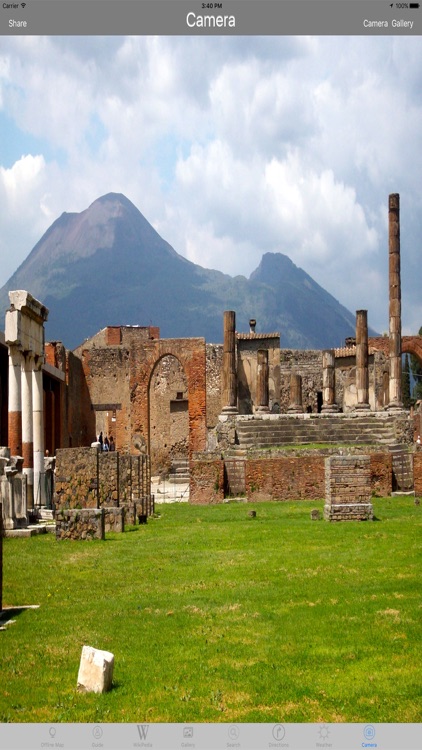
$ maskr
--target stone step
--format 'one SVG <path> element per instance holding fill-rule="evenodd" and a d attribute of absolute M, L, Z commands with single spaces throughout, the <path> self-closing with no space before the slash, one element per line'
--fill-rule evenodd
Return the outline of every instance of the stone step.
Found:
<path fill-rule="evenodd" d="M 320 434 L 343 435 L 351 434 L 356 435 L 374 435 L 372 434 L 389 436 L 392 440 L 394 436 L 390 430 L 373 430 L 358 428 L 354 429 L 352 428 L 340 430 L 338 429 L 330 428 L 322 430 L 310 429 L 300 428 L 302 429 L 266 429 L 257 429 L 253 431 L 244 432 L 240 430 L 238 432 L 238 436 L 245 439 L 259 435 L 269 435 L 273 436 L 282 435 L 316 435 Z"/>
<path fill-rule="evenodd" d="M 53 511 L 54 510 L 46 508 L 42 507 L 39 512 L 39 516 L 42 520 L 46 521 L 50 521 L 54 520 L 54 516 Z"/>
<path fill-rule="evenodd" d="M 238 423 L 237 429 L 240 447 L 248 447 L 255 446 L 260 447 L 280 444 L 320 442 L 333 443 L 343 442 L 358 443 L 390 444 L 395 442 L 395 437 L 391 425 L 386 424 L 384 420 L 355 420 L 343 421 L 324 419 L 319 421 L 297 420 L 264 421 L 260 420 Z"/>
<path fill-rule="evenodd" d="M 353 424 L 349 425 L 302 425 L 270 425 L 266 426 L 262 425 L 255 425 L 246 429 L 242 427 L 237 428 L 238 435 L 246 436 L 260 432 L 268 432 L 288 434 L 291 433 L 297 433 L 316 434 L 330 432 L 337 434 L 341 434 L 349 432 L 359 432 L 369 434 L 386 434 L 392 437 L 392 442 L 395 442 L 394 432 L 390 426 L 382 425 L 378 426 Z"/>
<path fill-rule="evenodd" d="M 320 435 L 311 436 L 313 435 L 268 435 L 262 434 L 243 439 L 239 438 L 240 445 L 245 448 L 251 446 L 260 444 L 261 445 L 293 444 L 322 443 L 333 443 L 331 444 L 346 443 L 379 444 L 389 445 L 389 438 L 384 436 L 377 439 L 369 435 Z"/>
<path fill-rule="evenodd" d="M 30 525 L 25 528 L 4 530 L 5 536 L 13 538 L 26 538 L 47 533 L 47 531 L 55 531 L 55 524 L 51 524 L 51 528 L 47 528 L 47 524 L 33 524 L 35 525 Z"/>

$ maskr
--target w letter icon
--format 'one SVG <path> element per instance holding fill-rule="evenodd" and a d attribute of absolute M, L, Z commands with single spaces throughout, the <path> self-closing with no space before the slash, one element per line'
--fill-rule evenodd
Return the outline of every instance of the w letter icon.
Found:
<path fill-rule="evenodd" d="M 141 740 L 146 740 L 148 733 L 149 729 L 149 725 L 137 725 L 139 735 Z"/>

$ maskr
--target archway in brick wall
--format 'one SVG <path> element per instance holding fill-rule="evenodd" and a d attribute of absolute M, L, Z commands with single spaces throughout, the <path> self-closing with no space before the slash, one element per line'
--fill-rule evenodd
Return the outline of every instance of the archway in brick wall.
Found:
<path fill-rule="evenodd" d="M 402 353 L 406 353 L 413 354 L 418 360 L 422 366 L 422 336 L 416 335 L 418 336 L 406 336 L 402 337 Z"/>
<path fill-rule="evenodd" d="M 422 365 L 422 336 L 418 335 L 413 336 L 402 336 L 402 352 L 403 354 L 407 353 L 415 355 Z M 383 352 L 387 358 L 389 354 L 389 339 L 388 335 L 383 337 L 370 337 L 368 341 L 369 347 Z"/>
<path fill-rule="evenodd" d="M 189 450 L 188 382 L 183 368 L 178 358 L 173 355 L 165 355 L 156 363 L 151 375 L 149 387 L 149 440 L 152 474 L 164 473 L 168 473 L 172 460 L 188 459 Z"/>
<path fill-rule="evenodd" d="M 188 439 L 188 456 L 197 451 L 204 451 L 206 447 L 206 355 L 205 338 L 189 338 L 187 339 L 158 339 L 139 342 L 134 342 L 130 350 L 130 388 L 131 410 L 131 434 L 142 436 L 150 452 L 151 448 L 151 430 L 150 387 L 153 380 L 155 368 L 167 356 L 176 358 L 182 369 L 187 385 Z"/>

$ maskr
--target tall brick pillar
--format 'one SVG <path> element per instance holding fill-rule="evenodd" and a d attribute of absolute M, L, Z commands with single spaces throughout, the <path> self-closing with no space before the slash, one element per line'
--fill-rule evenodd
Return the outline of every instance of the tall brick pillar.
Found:
<path fill-rule="evenodd" d="M 356 409 L 361 410 L 366 410 L 370 409 L 369 400 L 369 381 L 368 358 L 368 335 L 367 314 L 367 310 L 358 310 L 356 313 L 356 378 L 357 400 Z"/>
<path fill-rule="evenodd" d="M 257 412 L 264 413 L 269 411 L 269 375 L 268 354 L 268 350 L 258 350 L 257 355 Z"/>
<path fill-rule="evenodd" d="M 389 223 L 389 360 L 390 368 L 389 391 L 389 400 L 388 409 L 403 409 L 402 396 L 402 373 L 401 350 L 401 290 L 400 267 L 400 217 L 399 194 L 389 194 L 389 213 L 388 217 Z"/>
<path fill-rule="evenodd" d="M 9 346 L 9 366 L 8 389 L 8 441 L 10 449 L 12 455 L 22 456 L 22 410 L 21 387 L 21 371 L 22 353 L 19 347 L 11 344 Z"/>
<path fill-rule="evenodd" d="M 223 404 L 222 413 L 230 413 L 234 414 L 238 413 L 237 402 L 237 377 L 236 354 L 236 334 L 235 330 L 236 322 L 236 316 L 234 311 L 224 311 L 224 318 L 223 362 L 222 382 L 223 398 Z"/>
<path fill-rule="evenodd" d="M 339 408 L 335 401 L 335 356 L 333 350 L 325 350 L 322 355 L 323 377 L 323 403 L 321 411 L 324 413 L 334 413 L 339 411 Z"/>
<path fill-rule="evenodd" d="M 303 413 L 302 390 L 302 378 L 300 374 L 295 373 L 291 373 L 290 386 L 290 404 L 288 408 L 288 412 L 297 413 Z"/>

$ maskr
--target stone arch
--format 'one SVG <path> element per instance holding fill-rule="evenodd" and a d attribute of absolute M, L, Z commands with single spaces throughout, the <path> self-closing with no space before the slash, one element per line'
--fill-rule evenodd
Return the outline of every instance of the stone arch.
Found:
<path fill-rule="evenodd" d="M 191 338 L 187 339 L 162 339 L 134 342 L 130 351 L 131 434 L 137 434 L 143 437 L 150 452 L 150 399 L 149 392 L 151 380 L 157 364 L 167 356 L 172 356 L 176 358 L 183 369 L 187 381 L 188 419 L 189 430 L 188 449 L 189 456 L 196 451 L 204 451 L 206 447 L 206 355 L 205 338 Z"/>
<path fill-rule="evenodd" d="M 415 355 L 422 364 L 422 336 L 418 335 L 413 336 L 402 336 L 402 354 L 409 353 Z M 389 338 L 387 335 L 382 337 L 370 337 L 368 340 L 370 349 L 375 349 L 383 352 L 387 358 L 389 354 Z"/>
<path fill-rule="evenodd" d="M 402 353 L 406 353 L 413 354 L 417 358 L 422 366 L 422 336 L 418 335 L 414 336 L 402 336 Z"/>

